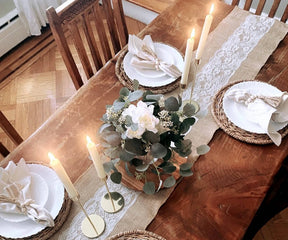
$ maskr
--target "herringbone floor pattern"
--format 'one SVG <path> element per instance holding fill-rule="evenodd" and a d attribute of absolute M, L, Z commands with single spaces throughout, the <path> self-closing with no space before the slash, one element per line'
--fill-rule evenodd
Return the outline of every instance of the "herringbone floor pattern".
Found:
<path fill-rule="evenodd" d="M 64 103 L 71 96 L 76 92 L 68 74 L 59 52 L 54 43 L 47 48 L 43 50 L 40 54 L 29 63 L 24 66 L 14 74 L 4 81 L 0 86 L 0 108 L 24 139 L 28 138 L 36 130 L 46 121 L 53 112 Z M 276 216 L 261 229 L 253 240 L 283 240 L 288 239 L 288 210 L 284 211 Z M 134 34 L 138 33 L 145 25 L 132 19 L 127 18 L 127 22 L 129 33 Z M 16 147 L 0 129 L 0 139 L 7 147 L 11 151 Z"/>

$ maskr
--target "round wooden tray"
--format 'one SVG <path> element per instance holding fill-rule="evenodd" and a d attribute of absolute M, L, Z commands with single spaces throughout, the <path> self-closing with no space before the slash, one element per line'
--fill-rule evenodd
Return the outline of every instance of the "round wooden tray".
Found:
<path fill-rule="evenodd" d="M 164 240 L 166 239 L 154 233 L 148 231 L 142 230 L 136 230 L 134 231 L 129 231 L 121 233 L 120 233 L 109 238 L 106 240 Z"/>
<path fill-rule="evenodd" d="M 211 111 L 213 116 L 215 120 L 222 130 L 226 132 L 229 135 L 235 138 L 244 142 L 255 144 L 269 144 L 274 142 L 269 138 L 270 137 L 266 134 L 259 134 L 250 132 L 242 129 L 233 124 L 227 117 L 224 111 L 223 106 L 223 98 L 227 90 L 232 86 L 241 82 L 248 81 L 252 81 L 250 80 L 242 80 L 227 85 L 222 88 L 215 96 L 211 107 Z M 279 131 L 280 135 L 281 133 L 282 138 L 288 134 L 288 125 Z"/>

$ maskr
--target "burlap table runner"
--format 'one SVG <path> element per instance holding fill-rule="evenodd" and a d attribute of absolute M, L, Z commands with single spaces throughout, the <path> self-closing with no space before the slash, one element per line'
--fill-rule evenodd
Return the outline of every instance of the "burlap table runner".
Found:
<path fill-rule="evenodd" d="M 207 111 L 207 115 L 196 123 L 187 137 L 191 138 L 194 145 L 208 144 L 218 127 L 208 109 L 214 94 L 223 86 L 229 82 L 244 79 L 254 79 L 260 69 L 277 46 L 287 33 L 288 29 L 287 25 L 271 19 L 257 17 L 236 7 L 218 26 L 208 37 L 206 48 L 197 72 L 197 78 L 193 94 L 193 99 L 200 102 L 201 107 L 204 112 Z M 111 188 L 115 188 L 119 192 L 123 193 L 125 200 L 125 208 L 117 214 L 107 214 L 102 211 L 99 204 L 101 198 L 105 191 L 103 184 L 97 177 L 95 170 L 92 165 L 76 182 L 76 186 L 81 196 L 81 202 L 86 203 L 85 207 L 89 213 L 96 213 L 102 216 L 106 222 L 106 229 L 104 235 L 97 239 L 104 239 L 108 236 L 121 232 L 138 229 L 145 229 L 155 216 L 162 204 L 166 201 L 173 189 L 162 190 L 155 195 L 151 196 L 125 189 L 124 187 L 111 184 Z M 73 204 L 70 215 L 60 231 L 54 235 L 53 239 L 87 239 L 81 234 L 80 225 L 83 217 L 77 204 Z M 204 97 L 198 93 L 204 91 L 204 95 L 208 89 L 209 98 Z M 189 98 L 189 89 L 184 93 L 184 98 Z M 238 56 L 237 51 L 241 51 L 238 47 L 243 47 L 244 51 Z M 235 38 L 240 37 L 239 42 L 240 46 L 235 43 Z M 217 82 L 215 86 L 210 86 L 214 79 Z M 254 26 L 248 30 L 246 24 Z M 226 61 L 232 55 L 231 63 Z M 263 29 L 262 35 L 256 31 Z M 234 59 L 232 51 L 236 51 Z M 252 36 L 255 30 L 257 36 Z M 217 66 L 219 66 L 223 69 L 217 70 Z M 225 50 L 229 55 L 225 57 Z M 236 44 L 229 47 L 229 41 L 230 45 L 234 43 Z M 218 79 L 220 74 L 222 78 Z"/>

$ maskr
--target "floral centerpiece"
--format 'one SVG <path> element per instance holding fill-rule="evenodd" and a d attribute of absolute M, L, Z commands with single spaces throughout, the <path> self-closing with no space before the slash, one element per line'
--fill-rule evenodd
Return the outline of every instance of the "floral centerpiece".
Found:
<path fill-rule="evenodd" d="M 170 97 L 166 99 L 160 94 L 154 94 L 150 91 L 146 91 L 138 90 L 138 82 L 134 80 L 134 91 L 130 91 L 125 87 L 120 90 L 120 95 L 118 99 L 114 101 L 113 105 L 108 105 L 106 112 L 103 117 L 104 122 L 99 131 L 101 139 L 101 144 L 104 150 L 104 154 L 112 160 L 104 164 L 105 170 L 112 173 L 110 177 L 113 182 L 120 183 L 122 178 L 122 173 L 117 169 L 122 161 L 127 174 L 134 177 L 136 181 L 141 180 L 144 182 L 143 191 L 148 194 L 154 194 L 158 185 L 158 190 L 162 187 L 171 187 L 177 182 L 172 173 L 178 171 L 181 176 L 190 176 L 194 173 L 191 171 L 192 163 L 186 161 L 179 166 L 175 160 L 175 153 L 184 158 L 191 154 L 192 141 L 188 139 L 184 139 L 185 135 L 196 121 L 195 116 L 198 108 L 197 104 L 186 103 L 183 107 L 181 97 Z M 208 146 L 204 145 L 197 148 L 198 154 L 204 154 L 209 150 Z M 156 182 L 148 178 L 148 172 L 153 173 L 156 177 Z M 132 165 L 135 170 L 134 174 L 129 170 Z M 166 176 L 164 181 L 161 177 Z"/>

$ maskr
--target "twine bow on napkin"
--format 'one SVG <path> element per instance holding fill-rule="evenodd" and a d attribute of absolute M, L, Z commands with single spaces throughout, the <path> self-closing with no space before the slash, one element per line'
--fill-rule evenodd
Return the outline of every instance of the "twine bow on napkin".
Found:
<path fill-rule="evenodd" d="M 259 125 L 263 130 L 278 147 L 281 143 L 282 138 L 280 134 L 273 128 L 272 121 L 276 122 L 281 123 L 288 121 L 288 92 L 283 92 L 277 96 L 272 96 L 254 95 L 247 91 L 243 89 L 233 89 L 227 92 L 227 97 L 238 102 L 247 106 L 248 111 L 248 121 L 253 122 Z"/>
<path fill-rule="evenodd" d="M 44 207 L 37 205 L 33 199 L 31 199 L 30 187 L 31 183 L 31 177 L 29 174 L 29 170 L 24 160 L 25 159 L 21 159 L 17 165 L 11 161 L 5 169 L 0 168 L 0 212 L 9 213 L 13 213 L 24 214 L 34 221 L 41 224 L 46 226 L 53 227 L 54 225 L 54 221 L 52 217 L 48 211 Z"/>
<path fill-rule="evenodd" d="M 167 74 L 172 77 L 177 78 L 181 76 L 181 72 L 176 66 L 172 64 L 166 63 L 164 59 L 159 59 L 156 54 L 154 45 L 150 35 L 146 35 L 143 40 L 139 39 L 137 36 L 133 35 L 129 35 L 128 46 L 128 51 L 134 55 L 131 60 L 131 65 L 136 68 L 143 69 L 153 69 L 165 72 Z"/>

